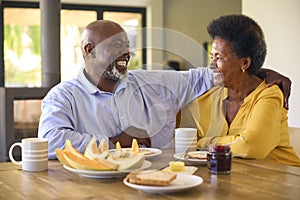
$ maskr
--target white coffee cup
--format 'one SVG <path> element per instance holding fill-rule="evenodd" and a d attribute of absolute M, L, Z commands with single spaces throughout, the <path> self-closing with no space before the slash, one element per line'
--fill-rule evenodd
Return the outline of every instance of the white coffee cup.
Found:
<path fill-rule="evenodd" d="M 192 151 L 196 151 L 197 145 L 197 129 L 193 128 L 178 128 L 176 129 L 175 130 L 175 153 L 182 153 Z"/>
<path fill-rule="evenodd" d="M 175 138 L 187 139 L 194 138 L 196 137 L 197 139 L 197 129 L 195 128 L 178 128 L 176 129 L 175 130 Z"/>
<path fill-rule="evenodd" d="M 15 143 L 10 147 L 9 152 L 9 157 L 12 162 L 17 165 L 22 165 L 22 169 L 25 171 L 43 171 L 48 169 L 48 139 L 40 138 L 26 138 L 19 142 Z M 20 146 L 22 153 L 22 161 L 16 161 L 13 156 L 13 150 L 16 146 Z"/>

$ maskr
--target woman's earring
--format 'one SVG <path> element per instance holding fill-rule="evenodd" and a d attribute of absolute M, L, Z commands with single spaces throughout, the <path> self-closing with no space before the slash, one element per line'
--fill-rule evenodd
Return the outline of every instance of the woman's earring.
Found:
<path fill-rule="evenodd" d="M 244 74 L 245 70 L 244 68 L 243 68 L 241 68 Z"/>

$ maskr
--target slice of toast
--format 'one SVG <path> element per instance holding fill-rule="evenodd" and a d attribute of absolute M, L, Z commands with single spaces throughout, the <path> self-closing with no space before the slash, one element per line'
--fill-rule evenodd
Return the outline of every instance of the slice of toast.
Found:
<path fill-rule="evenodd" d="M 198 151 L 194 152 L 188 152 L 188 158 L 191 159 L 206 160 L 207 158 L 207 152 L 203 152 Z"/>
<path fill-rule="evenodd" d="M 163 186 L 169 185 L 172 181 L 176 179 L 177 174 L 172 172 L 168 172 L 157 170 L 145 170 L 147 171 L 137 172 L 133 172 L 129 174 L 128 174 L 126 178 L 129 183 L 144 185 Z"/>

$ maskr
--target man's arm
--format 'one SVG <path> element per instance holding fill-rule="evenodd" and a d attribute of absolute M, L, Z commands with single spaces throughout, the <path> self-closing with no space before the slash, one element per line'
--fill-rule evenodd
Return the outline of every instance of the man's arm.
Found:
<path fill-rule="evenodd" d="M 260 69 L 258 76 L 265 79 L 267 84 L 267 87 L 269 87 L 275 84 L 279 86 L 283 93 L 284 97 L 284 107 L 287 109 L 289 109 L 289 103 L 288 101 L 290 96 L 291 88 L 291 84 L 292 84 L 291 80 L 287 77 L 286 77 L 279 73 L 269 69 L 267 69 L 263 68 L 265 69 Z"/>

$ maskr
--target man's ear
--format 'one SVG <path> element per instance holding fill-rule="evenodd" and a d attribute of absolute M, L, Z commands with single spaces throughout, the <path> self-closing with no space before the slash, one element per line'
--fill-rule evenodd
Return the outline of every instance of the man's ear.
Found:
<path fill-rule="evenodd" d="M 91 43 L 89 43 L 84 46 L 84 50 L 86 54 L 87 55 L 88 55 L 92 53 L 92 55 L 94 55 L 94 51 L 93 50 L 95 46 Z"/>

